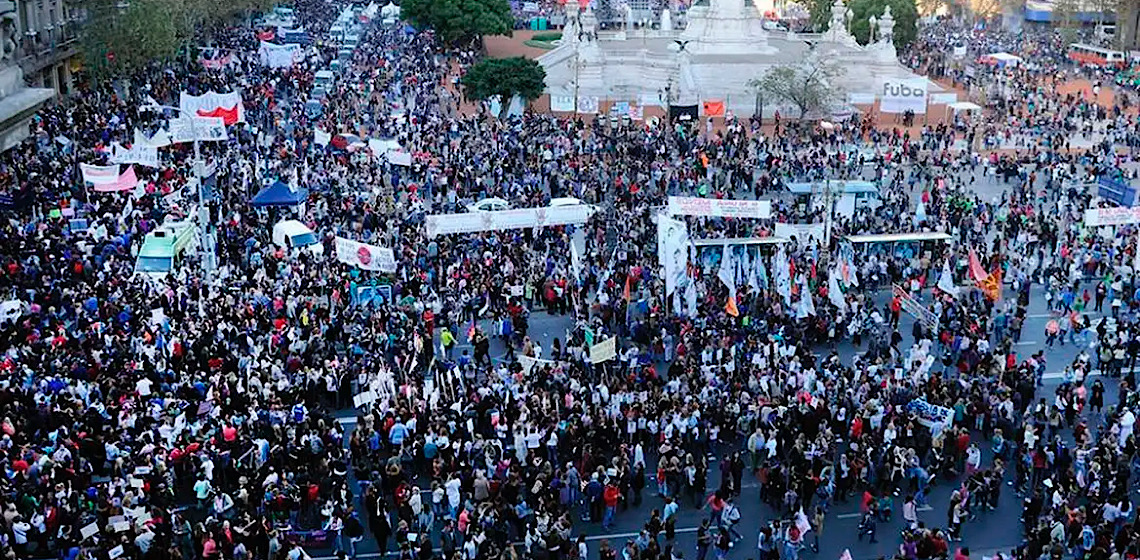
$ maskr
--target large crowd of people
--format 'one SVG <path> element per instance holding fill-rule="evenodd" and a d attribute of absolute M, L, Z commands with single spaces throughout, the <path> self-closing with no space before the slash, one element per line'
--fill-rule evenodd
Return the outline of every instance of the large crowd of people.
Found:
<path fill-rule="evenodd" d="M 904 128 L 871 113 L 828 128 L 750 120 L 674 126 L 532 114 L 501 120 L 466 109 L 455 79 L 479 57 L 476 49 L 442 49 L 431 32 L 373 22 L 323 97 L 314 93 L 315 74 L 340 53 L 322 38 L 348 2 L 294 0 L 295 21 L 316 39 L 305 59 L 285 69 L 262 65 L 255 28 L 215 29 L 211 47 L 232 54 L 221 67 L 181 58 L 109 82 L 90 82 L 33 118 L 31 138 L 0 156 L 0 189 L 29 204 L 0 225 L 0 272 L 6 289 L 0 347 L 1 548 L 5 558 L 299 560 L 324 551 L 355 557 L 365 538 L 399 558 L 677 560 L 693 552 L 676 547 L 678 510 L 703 508 L 709 516 L 696 530 L 697 554 L 787 560 L 817 549 L 834 503 L 858 502 L 862 516 L 855 540 L 899 540 L 898 559 L 970 557 L 962 526 L 996 508 L 1003 490 L 1023 497 L 1020 542 L 1003 551 L 1024 559 L 1074 557 L 1108 560 L 1140 556 L 1140 535 L 1132 494 L 1137 458 L 1135 360 L 1140 351 L 1140 293 L 1133 277 L 1138 227 L 1085 228 L 1085 211 L 1106 204 L 1085 186 L 1092 178 L 1135 176 L 1136 114 L 1127 91 L 1062 93 L 1058 86 L 1080 76 L 1052 31 L 1010 33 L 940 21 L 922 29 L 905 62 L 990 99 L 986 116 Z M 139 188 L 107 194 L 84 187 L 78 164 L 107 164 L 111 145 L 160 128 L 181 94 L 241 91 L 246 122 L 229 127 L 226 142 L 201 142 L 200 153 L 218 170 L 207 205 L 216 241 L 216 270 L 193 250 L 164 278 L 133 271 L 146 235 L 165 223 L 197 215 L 193 146 L 164 146 L 158 169 L 138 166 Z M 428 236 L 424 215 L 460 211 L 466 203 L 495 196 L 523 209 L 572 196 L 595 208 L 585 225 Z M 680 279 L 666 278 L 659 254 L 658 210 L 669 195 L 773 200 L 771 219 L 682 218 L 691 237 L 715 242 L 689 249 Z M 835 216 L 786 194 L 788 184 L 828 179 L 866 179 L 877 187 L 878 203 Z M 337 236 L 394 249 L 395 273 L 364 271 L 336 259 Z M 277 180 L 308 190 L 306 204 L 295 209 L 252 209 L 249 197 Z M 324 252 L 292 251 L 272 239 L 273 224 L 292 215 L 316 232 Z M 715 240 L 772 238 L 780 223 L 828 222 L 828 237 L 721 247 Z M 624 543 L 584 539 L 584 526 L 607 530 L 646 504 L 651 511 L 639 536 Z M 853 234 L 946 233 L 949 240 L 866 247 L 843 241 Z M 1049 315 L 1041 343 L 1024 351 L 1030 301 L 1043 299 Z M 1081 348 L 1058 384 L 1044 383 L 1049 356 L 1066 343 Z M 742 518 L 738 505 L 753 482 L 772 519 Z M 365 142 L 383 137 L 414 157 L 398 166 Z M 1025 57 L 1019 67 L 970 63 L 999 48 Z M 936 487 L 951 498 L 946 514 L 918 514 Z M 595 364 L 590 349 L 613 335 L 618 343 L 612 360 Z M 894 516 L 905 521 L 901 538 L 877 529 Z M 564 327 L 545 333 L 530 324 L 537 315 Z M 1002 184 L 996 197 L 978 195 L 980 183 Z M 901 327 L 915 301 L 926 315 Z"/>

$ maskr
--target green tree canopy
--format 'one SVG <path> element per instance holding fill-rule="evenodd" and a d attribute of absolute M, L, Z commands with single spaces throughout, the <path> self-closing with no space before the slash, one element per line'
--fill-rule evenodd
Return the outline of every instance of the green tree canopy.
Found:
<path fill-rule="evenodd" d="M 893 31 L 895 48 L 901 49 L 913 42 L 917 35 L 917 10 L 915 0 L 850 0 L 847 5 L 852 10 L 851 32 L 861 44 L 866 44 L 870 41 L 871 35 L 869 19 L 872 15 L 879 19 L 884 13 L 885 9 L 889 4 L 895 23 Z"/>
<path fill-rule="evenodd" d="M 833 0 L 807 0 L 806 3 L 810 17 L 810 27 L 817 32 L 823 32 L 827 30 L 830 22 Z"/>
<path fill-rule="evenodd" d="M 514 20 L 508 0 L 403 0 L 401 4 L 401 15 L 419 29 L 430 28 L 434 30 L 439 38 L 446 43 L 454 43 L 460 40 L 489 35 L 510 35 L 513 28 Z"/>
<path fill-rule="evenodd" d="M 546 71 L 534 60 L 521 57 L 511 58 L 486 58 L 473 65 L 462 78 L 465 94 L 469 99 L 486 100 L 497 95 L 501 101 L 500 118 L 504 117 L 509 108 L 511 98 L 516 95 L 528 101 L 538 98 L 542 93 L 545 86 Z"/>
<path fill-rule="evenodd" d="M 257 12 L 269 10 L 275 5 L 291 3 L 285 0 L 95 0 L 88 5 L 88 20 L 84 28 L 83 43 L 87 67 L 98 73 L 110 73 L 127 72 L 153 62 L 166 60 L 178 55 L 182 48 L 191 44 L 196 35 L 208 26 L 251 11 Z"/>

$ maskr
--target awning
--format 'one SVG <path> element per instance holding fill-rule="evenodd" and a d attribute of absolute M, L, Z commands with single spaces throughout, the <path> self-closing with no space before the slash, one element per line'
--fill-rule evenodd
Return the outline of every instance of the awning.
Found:
<path fill-rule="evenodd" d="M 294 190 L 287 184 L 279 180 L 264 188 L 249 201 L 251 205 L 257 207 L 284 206 L 294 206 L 306 200 L 308 194 L 306 190 L 300 189 Z"/>

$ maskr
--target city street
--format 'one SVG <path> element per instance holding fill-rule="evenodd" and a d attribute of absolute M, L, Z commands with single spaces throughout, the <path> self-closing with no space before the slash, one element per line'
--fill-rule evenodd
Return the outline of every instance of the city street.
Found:
<path fill-rule="evenodd" d="M 854 560 L 873 560 L 896 553 L 903 524 L 900 515 L 903 495 L 894 499 L 895 515 L 890 522 L 878 524 L 878 544 L 856 540 L 856 530 L 861 516 L 857 498 L 853 497 L 846 503 L 834 503 L 829 510 L 819 553 L 801 552 L 808 557 L 836 559 L 848 548 Z M 999 508 L 991 512 L 979 512 L 977 520 L 965 523 L 962 533 L 963 540 L 953 545 L 969 546 L 974 554 L 988 555 L 998 551 L 1008 551 L 1021 543 L 1022 533 L 1019 519 L 1023 500 L 1008 485 L 1003 488 Z M 1021 356 L 1027 356 L 1044 347 L 1049 367 L 1037 396 L 1046 398 L 1060 384 L 1064 367 L 1075 359 L 1080 350 L 1072 344 L 1047 348 L 1044 343 L 1044 328 L 1049 318 L 1040 287 L 1034 287 L 1021 342 L 1016 348 Z M 617 547 L 636 537 L 653 509 L 660 509 L 665 502 L 647 490 L 645 502 L 638 508 L 620 512 L 610 530 L 604 532 L 599 524 L 588 524 L 575 520 L 575 533 L 584 534 L 593 553 L 602 539 Z M 742 496 L 737 501 L 743 517 L 738 529 L 746 536 L 733 548 L 730 557 L 742 559 L 756 558 L 757 531 L 764 524 L 781 516 L 759 500 L 759 483 L 746 474 Z M 929 506 L 919 510 L 920 520 L 932 527 L 946 527 L 950 495 L 958 481 L 938 480 L 928 496 Z M 696 529 L 708 514 L 685 503 L 677 515 L 677 545 L 687 558 L 696 558 Z M 568 317 L 536 312 L 531 316 L 531 332 L 541 338 L 544 347 L 549 348 L 551 338 L 561 338 L 572 323 Z M 848 340 L 837 349 L 845 363 L 863 349 L 853 347 Z M 361 558 L 378 557 L 375 542 L 367 541 L 358 546 Z M 709 468 L 709 492 L 720 484 L 720 471 L 715 461 Z M 1117 381 L 1106 378 L 1106 404 L 1115 403 Z M 493 340 L 491 356 L 501 360 L 506 351 L 499 340 Z M 900 333 L 909 333 L 914 319 L 904 314 L 899 329 Z M 734 447 L 722 446 L 721 454 L 744 447 L 741 440 Z M 350 411 L 344 411 L 343 423 L 354 423 Z M 881 291 L 877 299 L 885 302 L 887 292 Z M 647 459 L 651 467 L 656 462 L 651 454 Z M 910 342 L 909 334 L 904 334 L 904 346 Z M 1007 474 L 1007 480 L 1013 480 L 1012 467 Z M 809 533 L 807 542 L 813 542 L 815 536 Z M 314 551 L 317 560 L 327 559 Z"/>
<path fill-rule="evenodd" d="M 823 534 L 819 540 L 819 552 L 801 551 L 804 556 L 833 560 L 849 549 L 854 560 L 875 560 L 895 554 L 900 543 L 900 532 L 904 526 L 900 513 L 904 496 L 894 497 L 894 517 L 877 527 L 877 543 L 857 539 L 857 529 L 861 517 L 857 495 L 845 503 L 833 503 L 828 512 Z M 1003 488 L 998 508 L 990 512 L 979 512 L 977 519 L 964 523 L 961 542 L 951 542 L 952 547 L 968 546 L 975 557 L 1008 551 L 1022 543 L 1023 533 L 1020 521 L 1022 499 L 1008 483 Z M 1050 348 L 1045 345 L 1045 326 L 1053 315 L 1046 307 L 1042 286 L 1033 286 L 1020 342 L 1014 347 L 1021 360 L 1044 348 L 1048 367 L 1036 396 L 1049 398 L 1061 382 L 1064 368 L 1076 358 L 1081 348 L 1068 341 Z M 593 555 L 602 540 L 617 548 L 635 538 L 654 509 L 660 509 L 665 502 L 647 488 L 643 505 L 618 513 L 613 528 L 603 531 L 600 524 L 583 523 L 575 518 L 575 534 L 584 534 Z M 757 558 L 757 536 L 759 528 L 781 516 L 759 499 L 759 482 L 746 472 L 741 497 L 736 501 L 743 516 L 738 528 L 746 538 L 736 543 L 729 556 L 741 560 Z M 960 480 L 937 480 L 928 495 L 928 505 L 919 509 L 919 519 L 929 527 L 946 527 L 949 499 Z M 566 332 L 574 325 L 570 316 L 551 316 L 541 310 L 531 313 L 529 334 L 548 350 L 554 337 L 565 341 Z M 676 545 L 687 559 L 696 558 L 696 531 L 708 513 L 683 503 L 676 525 Z M 992 200 L 1001 194 L 1006 185 L 993 176 L 983 176 L 979 168 L 973 188 L 981 199 Z M 867 350 L 867 341 L 859 348 L 846 339 L 836 349 L 844 363 L 849 363 L 856 354 Z M 912 343 L 910 333 L 915 319 L 903 313 L 898 330 L 903 336 L 903 348 Z M 380 557 L 374 540 L 367 539 L 356 547 L 360 558 Z M 504 360 L 506 349 L 498 338 L 492 337 L 490 354 L 496 362 Z M 720 485 L 720 468 L 714 461 L 709 468 L 709 492 Z M 1117 380 L 1105 378 L 1107 405 L 1116 403 Z M 881 309 L 889 302 L 890 289 L 881 289 L 873 293 L 872 299 Z M 341 411 L 342 422 L 350 426 L 355 422 L 352 410 Z M 743 440 L 722 447 L 721 454 L 744 448 Z M 312 551 L 316 560 L 332 560 L 326 551 Z M 656 463 L 656 456 L 646 449 L 650 471 Z M 491 322 L 485 321 L 480 325 L 486 332 L 493 332 Z M 1094 327 L 1101 316 L 1089 313 L 1090 322 Z M 461 340 L 456 352 L 472 348 Z M 813 544 L 816 535 L 809 533 L 805 542 Z M 575 235 L 575 241 L 583 250 L 581 235 Z M 1014 477 L 1012 466 L 1007 472 L 1007 482 Z M 982 444 L 989 463 L 989 445 Z M 817 353 L 821 355 L 831 350 L 821 347 Z M 981 433 L 973 433 L 975 440 L 981 439 Z M 708 552 L 711 559 L 715 549 Z M 929 297 L 929 289 L 922 295 Z"/>

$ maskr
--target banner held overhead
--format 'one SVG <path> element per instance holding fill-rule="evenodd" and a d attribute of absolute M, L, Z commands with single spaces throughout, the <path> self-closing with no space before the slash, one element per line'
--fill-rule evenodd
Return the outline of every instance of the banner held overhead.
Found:
<path fill-rule="evenodd" d="M 767 219 L 771 217 L 771 201 L 714 199 L 694 197 L 676 197 L 670 196 L 668 202 L 668 212 L 670 216 L 681 215 L 717 217 Z"/>
<path fill-rule="evenodd" d="M 589 208 L 584 205 L 571 206 L 494 211 L 480 211 L 464 213 L 428 215 L 425 220 L 426 234 L 431 237 L 443 234 L 466 233 L 500 230 L 520 229 L 585 223 L 589 216 Z"/>

